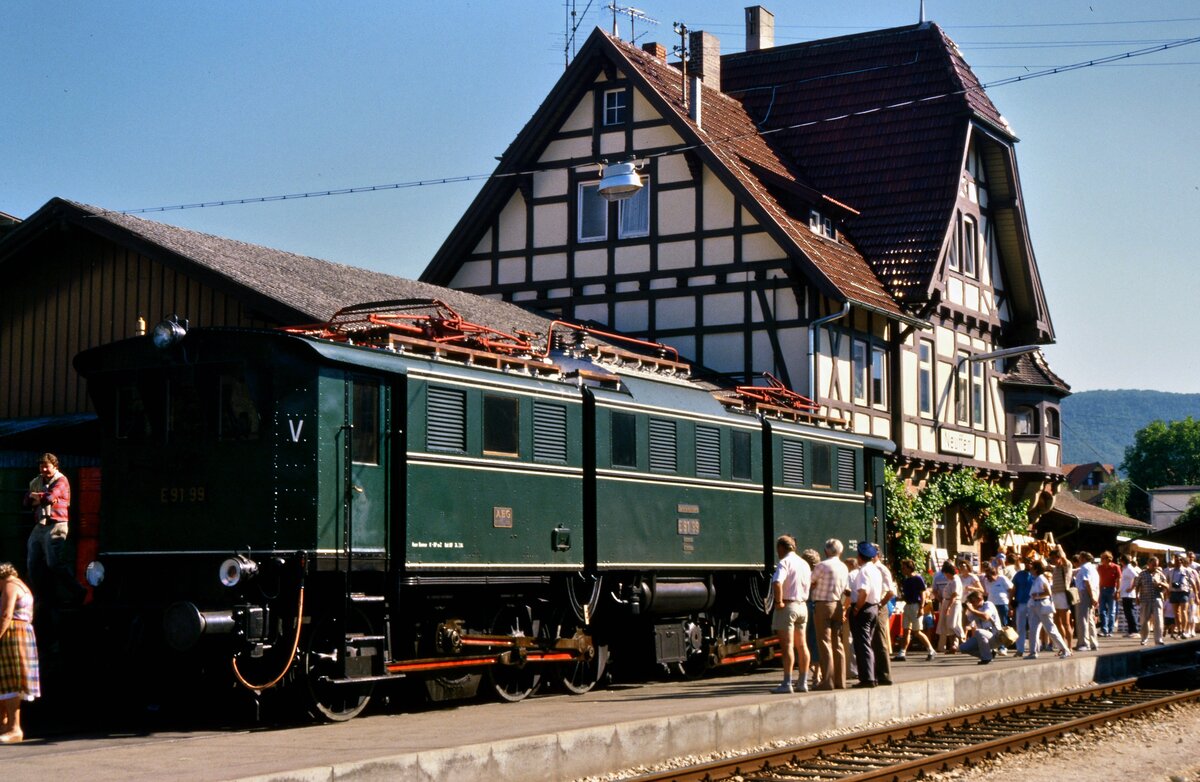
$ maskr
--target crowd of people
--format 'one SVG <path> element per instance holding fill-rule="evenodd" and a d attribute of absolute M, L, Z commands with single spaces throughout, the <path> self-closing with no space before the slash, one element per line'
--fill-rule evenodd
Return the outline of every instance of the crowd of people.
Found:
<path fill-rule="evenodd" d="M 1075 651 L 1098 650 L 1101 638 L 1114 637 L 1124 623 L 1123 636 L 1162 645 L 1167 637 L 1192 639 L 1200 626 L 1200 568 L 1193 552 L 1178 553 L 1167 564 L 1150 555 L 1142 565 L 1126 554 L 1117 559 L 1107 550 L 1097 559 L 1085 550 L 1071 556 L 1059 545 L 1043 553 L 1036 547 L 1003 553 L 977 567 L 968 556 L 946 561 L 926 579 L 912 559 L 899 562 L 901 579 L 898 583 L 874 543 L 859 542 L 855 557 L 843 559 L 844 545 L 836 538 L 824 542 L 824 556 L 811 549 L 798 553 L 795 539 L 785 534 L 777 539 L 778 560 L 768 601 L 774 630 L 779 636 L 785 678 L 773 692 L 787 693 L 846 688 L 847 678 L 857 679 L 856 689 L 892 684 L 891 663 L 907 661 L 910 650 L 922 651 L 929 662 L 941 654 L 969 654 L 986 666 L 999 654 L 1036 660 L 1043 652 L 1067 658 Z"/>

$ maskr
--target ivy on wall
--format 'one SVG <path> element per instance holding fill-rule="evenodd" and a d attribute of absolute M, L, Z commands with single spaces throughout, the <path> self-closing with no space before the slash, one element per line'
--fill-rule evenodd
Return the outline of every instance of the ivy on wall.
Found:
<path fill-rule="evenodd" d="M 900 558 L 910 558 L 919 563 L 925 559 L 923 543 L 931 540 L 934 525 L 940 522 L 946 509 L 956 503 L 961 504 L 968 513 L 978 520 L 985 530 L 998 538 L 1009 532 L 1029 534 L 1028 501 L 1012 502 L 1010 492 L 1002 486 L 984 481 L 967 469 L 936 475 L 925 487 L 915 494 L 910 493 L 890 464 L 885 470 L 888 521 L 895 540 L 894 549 Z"/>

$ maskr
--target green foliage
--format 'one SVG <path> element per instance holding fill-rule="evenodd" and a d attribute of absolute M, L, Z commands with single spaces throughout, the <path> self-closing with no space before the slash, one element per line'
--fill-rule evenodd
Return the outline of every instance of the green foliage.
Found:
<path fill-rule="evenodd" d="M 940 522 L 947 507 L 958 503 L 996 538 L 1010 532 L 1029 534 L 1028 501 L 1013 504 L 1009 490 L 983 480 L 968 469 L 937 475 L 917 494 L 910 494 L 889 465 L 884 473 L 887 490 L 887 516 L 895 542 L 894 548 L 899 556 L 911 558 L 918 562 L 924 559 L 922 543 L 931 539 L 934 524 Z"/>
<path fill-rule="evenodd" d="M 1160 420 L 1153 421 L 1135 434 L 1134 444 L 1126 449 L 1122 468 L 1133 483 L 1148 489 L 1167 485 L 1200 485 L 1200 421 L 1189 417 L 1168 423 Z"/>
<path fill-rule="evenodd" d="M 1175 525 L 1184 524 L 1182 523 L 1200 520 L 1200 495 L 1191 498 L 1187 508 L 1175 521 Z"/>
<path fill-rule="evenodd" d="M 1119 479 L 1104 484 L 1099 499 L 1100 506 L 1112 512 L 1123 514 L 1127 514 L 1126 508 L 1132 486 L 1128 479 Z"/>

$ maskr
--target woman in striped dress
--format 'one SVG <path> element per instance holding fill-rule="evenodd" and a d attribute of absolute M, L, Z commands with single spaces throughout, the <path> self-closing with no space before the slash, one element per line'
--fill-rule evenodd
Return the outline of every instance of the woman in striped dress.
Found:
<path fill-rule="evenodd" d="M 9 563 L 0 563 L 0 707 L 0 731 L 0 743 L 15 743 L 24 740 L 20 722 L 20 709 L 23 701 L 31 701 L 40 696 L 40 680 L 35 636 L 32 624 L 33 598 L 28 586 L 18 578 L 15 568 Z"/>

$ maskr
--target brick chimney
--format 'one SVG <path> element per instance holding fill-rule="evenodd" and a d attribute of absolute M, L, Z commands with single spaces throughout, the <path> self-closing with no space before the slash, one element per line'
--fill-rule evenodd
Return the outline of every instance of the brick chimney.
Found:
<path fill-rule="evenodd" d="M 774 44 L 774 15 L 761 5 L 757 5 L 745 8 L 745 32 L 746 38 L 745 51 L 751 51 L 772 48 Z"/>
<path fill-rule="evenodd" d="M 700 77 L 708 89 L 720 90 L 720 43 L 718 38 L 710 33 L 702 31 L 698 31 L 689 33 L 689 44 L 690 58 L 688 66 L 688 72 Z"/>
<path fill-rule="evenodd" d="M 663 44 L 655 42 L 643 44 L 642 50 L 659 60 L 665 61 L 667 56 L 667 52 L 666 48 Z"/>

